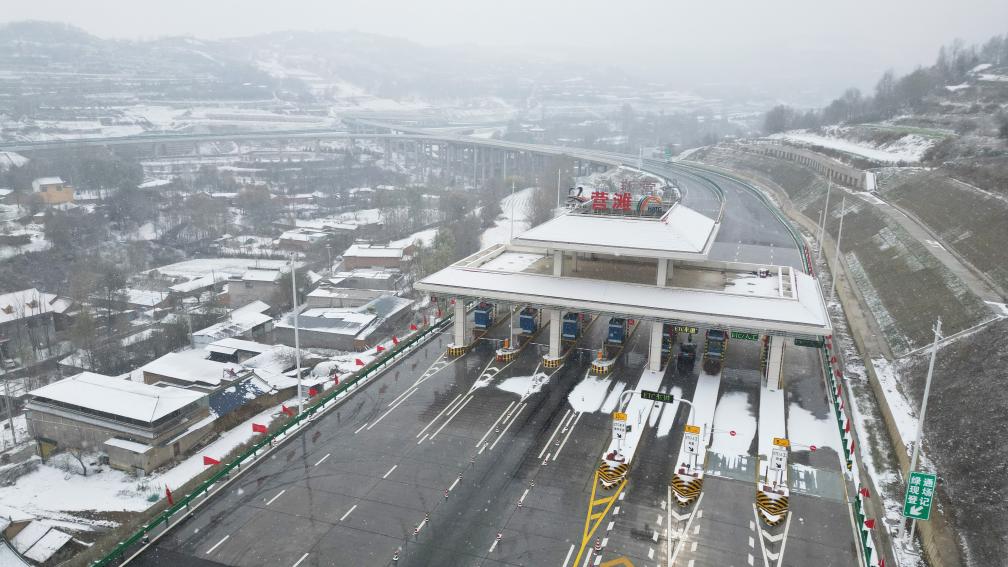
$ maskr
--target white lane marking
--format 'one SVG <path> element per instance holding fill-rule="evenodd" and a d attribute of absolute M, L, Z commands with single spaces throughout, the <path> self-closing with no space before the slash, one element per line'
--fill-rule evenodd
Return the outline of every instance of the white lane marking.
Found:
<path fill-rule="evenodd" d="M 695 561 L 694 559 L 690 559 L 688 563 L 687 567 L 694 567 Z"/>
<path fill-rule="evenodd" d="M 417 443 L 418 445 L 422 443 L 428 436 L 428 434 L 424 434 L 418 441 Z"/>
<path fill-rule="evenodd" d="M 694 528 L 693 534 L 696 535 L 698 535 L 700 530 L 700 524 L 697 524 Z"/>
<path fill-rule="evenodd" d="M 302 555 L 300 559 L 293 564 L 292 567 L 297 567 L 308 557 L 309 553 L 308 554 L 307 552 Z"/>
<path fill-rule="evenodd" d="M 314 466 L 318 466 L 327 459 L 328 459 L 331 454 L 332 453 L 329 453 L 316 462 Z"/>
<path fill-rule="evenodd" d="M 649 559 L 653 559 L 654 557 L 654 548 L 650 547 L 649 546 L 648 557 Z"/>
<path fill-rule="evenodd" d="M 397 463 L 396 465 L 394 465 L 383 475 L 382 479 L 387 479 L 390 474 L 398 467 Z"/>
<path fill-rule="evenodd" d="M 450 491 L 454 490 L 454 489 L 460 481 L 461 479 L 461 475 L 457 477 L 456 477 L 452 484 L 450 486 L 448 490 Z"/>
<path fill-rule="evenodd" d="M 340 519 L 340 521 L 343 521 L 357 508 L 357 504 L 354 504 Z"/>
<path fill-rule="evenodd" d="M 767 554 L 766 547 L 764 541 L 761 536 L 759 539 L 761 551 L 763 562 L 764 567 L 769 567 L 769 563 L 767 558 Z M 752 509 L 756 523 L 758 524 L 759 520 L 758 514 L 755 503 L 752 504 Z M 703 493 L 701 493 L 702 498 Z"/>
<path fill-rule="evenodd" d="M 751 554 L 747 554 L 747 562 L 749 566 L 753 566 L 754 564 L 754 556 L 750 553 Z"/>
<path fill-rule="evenodd" d="M 282 490 L 272 498 L 268 501 L 266 502 L 266 506 L 268 506 L 274 502 L 276 500 L 282 495 L 284 494 L 286 490 Z"/>
<path fill-rule="evenodd" d="M 357 434 L 365 428 L 366 428 L 368 424 L 366 423 L 363 425 L 355 431 L 355 434 Z"/>
<path fill-rule="evenodd" d="M 669 564 L 670 566 L 675 564 L 675 561 L 685 541 L 684 535 L 688 532 L 689 528 L 693 521 L 699 508 L 705 493 L 701 492 L 700 496 L 695 504 L 694 511 L 690 516 L 684 529 L 680 533 L 676 547 Z"/>
<path fill-rule="evenodd" d="M 778 542 L 784 537 L 784 533 L 772 535 L 765 530 L 761 530 L 762 534 L 768 541 L 773 542 Z"/>
<path fill-rule="evenodd" d="M 470 395 L 470 396 L 466 398 L 464 402 L 458 406 L 456 410 L 450 415 L 448 417 L 440 427 L 430 436 L 429 440 L 433 440 L 456 416 L 460 414 L 466 405 L 472 401 L 474 397 Z"/>
<path fill-rule="evenodd" d="M 454 406 L 454 405 L 464 394 L 460 393 L 444 408 L 415 436 L 418 438 L 429 428 L 447 411 Z"/>
<path fill-rule="evenodd" d="M 497 545 L 499 540 L 498 540 L 495 538 L 493 543 L 489 549 L 489 552 L 492 553 L 495 549 Z"/>
<path fill-rule="evenodd" d="M 788 514 L 783 534 L 783 539 L 779 553 L 779 559 L 778 557 L 777 567 L 780 567 L 782 563 L 787 541 L 787 536 L 789 532 L 790 521 L 793 514 Z"/>
<path fill-rule="evenodd" d="M 748 539 L 748 544 L 750 548 L 754 548 L 755 544 L 755 541 L 753 537 L 751 535 Z"/>
<path fill-rule="evenodd" d="M 389 409 L 376 420 L 366 427 L 369 431 L 371 429 L 380 422 L 388 415 L 393 411 L 403 404 L 410 396 L 418 391 L 417 389 L 414 389 L 393 406 Z"/>
<path fill-rule="evenodd" d="M 607 531 L 611 531 L 613 529 L 614 525 L 614 521 L 612 521 L 608 524 L 607 529 Z"/>
<path fill-rule="evenodd" d="M 476 444 L 478 446 L 482 445 L 487 438 L 495 429 L 500 421 L 505 418 L 505 417 L 510 410 L 517 402 L 512 400 L 509 404 L 494 421 L 485 433 Z"/>
<path fill-rule="evenodd" d="M 581 416 L 583 415 L 582 412 L 578 412 L 573 422 L 570 426 L 564 439 L 559 447 L 553 456 L 553 460 L 555 461 L 557 457 L 565 446 L 578 422 L 579 422 Z M 623 494 L 621 492 L 621 500 Z"/>
<path fill-rule="evenodd" d="M 606 537 L 602 539 L 601 544 L 602 547 L 606 547 L 606 546 L 608 542 L 608 537 Z"/>
<path fill-rule="evenodd" d="M 416 384 L 414 384 L 405 391 L 391 401 L 386 407 L 391 407 L 397 403 L 403 397 L 411 393 L 411 391 L 416 390 Z"/>
<path fill-rule="evenodd" d="M 506 423 L 501 433 L 489 448 L 492 451 L 498 442 L 503 438 L 510 426 L 516 422 L 518 417 L 525 408 L 527 404 L 523 402 L 517 409 L 508 423 Z"/>
<path fill-rule="evenodd" d="M 571 544 L 571 545 L 562 565 L 562 567 L 567 567 L 568 563 L 573 552 L 575 548 L 575 544 Z"/>
<path fill-rule="evenodd" d="M 659 533 L 656 529 L 654 532 L 653 530 L 652 540 L 655 542 L 657 542 L 659 538 Z"/>
<path fill-rule="evenodd" d="M 692 542 L 691 548 L 691 552 L 693 552 L 695 553 L 698 547 L 698 540 L 697 542 L 696 540 Z"/>
<path fill-rule="evenodd" d="M 226 535 L 218 542 L 209 549 L 206 553 L 208 555 L 212 553 L 215 549 L 226 541 L 230 536 L 231 535 Z"/>
<path fill-rule="evenodd" d="M 521 497 L 518 502 L 523 505 L 524 501 L 528 494 L 530 489 L 526 488 Z"/>
<path fill-rule="evenodd" d="M 568 407 L 567 411 L 554 430 L 552 434 L 549 438 L 537 458 L 542 458 L 543 455 L 552 443 L 554 438 L 560 430 L 564 423 L 572 411 Z"/>
<path fill-rule="evenodd" d="M 657 525 L 660 526 L 661 526 L 664 519 L 664 517 L 663 516 L 659 514 L 657 517 Z"/>

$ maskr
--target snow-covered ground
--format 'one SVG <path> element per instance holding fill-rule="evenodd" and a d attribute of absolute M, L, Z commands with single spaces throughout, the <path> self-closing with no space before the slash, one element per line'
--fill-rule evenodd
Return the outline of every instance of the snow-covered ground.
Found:
<path fill-rule="evenodd" d="M 509 194 L 500 202 L 502 217 L 498 218 L 494 226 L 487 229 L 481 236 L 481 244 L 483 248 L 496 244 L 502 244 L 507 242 L 512 234 L 512 217 L 514 218 L 513 235 L 516 236 L 528 229 L 527 212 L 527 207 L 535 188 L 530 187 L 517 191 L 513 196 Z"/>
<path fill-rule="evenodd" d="M 424 246 L 430 246 L 433 242 L 438 231 L 438 228 L 431 228 L 414 233 L 407 237 L 402 239 L 390 242 L 390 246 L 404 246 L 418 242 Z"/>
<path fill-rule="evenodd" d="M 77 473 L 80 466 L 72 458 L 65 466 L 60 466 L 67 455 L 39 466 L 37 470 L 19 478 L 14 485 L 0 487 L 0 515 L 30 516 L 62 520 L 71 524 L 74 529 L 87 529 L 92 520 L 75 517 L 72 513 L 89 510 L 106 511 L 141 511 L 153 505 L 148 498 L 164 496 L 165 487 L 176 489 L 206 469 L 202 459 L 204 455 L 221 459 L 232 450 L 256 436 L 251 427 L 252 423 L 267 424 L 283 414 L 277 405 L 247 420 L 176 466 L 141 479 L 104 466 L 101 472 L 93 472 L 84 477 Z M 84 462 L 90 462 L 94 457 L 88 457 Z"/>
<path fill-rule="evenodd" d="M 791 403 L 788 412 L 787 424 L 788 438 L 791 444 L 792 450 L 807 450 L 812 446 L 818 448 L 829 447 L 840 453 L 842 444 L 836 423 L 832 417 L 820 418 L 815 417 L 812 413 L 795 403 Z"/>
<path fill-rule="evenodd" d="M 626 389 L 627 383 L 620 381 L 616 381 L 612 375 L 606 376 L 597 376 L 591 375 L 590 370 L 568 395 L 568 402 L 575 411 L 585 413 L 597 412 L 608 413 L 614 411 L 620 394 Z"/>
<path fill-rule="evenodd" d="M 898 371 L 890 362 L 882 358 L 876 358 L 871 361 L 896 424 L 903 442 L 907 444 L 911 443 L 915 438 L 918 424 L 917 413 L 913 406 L 904 395 L 899 387 Z"/>
<path fill-rule="evenodd" d="M 803 145 L 818 146 L 831 149 L 885 163 L 910 162 L 919 162 L 926 151 L 935 144 L 936 140 L 927 138 L 916 134 L 907 134 L 895 141 L 879 145 L 875 145 L 868 142 L 851 140 L 843 137 L 843 129 L 838 129 L 825 136 L 801 130 L 792 131 L 771 135 L 770 139 L 780 139 Z"/>

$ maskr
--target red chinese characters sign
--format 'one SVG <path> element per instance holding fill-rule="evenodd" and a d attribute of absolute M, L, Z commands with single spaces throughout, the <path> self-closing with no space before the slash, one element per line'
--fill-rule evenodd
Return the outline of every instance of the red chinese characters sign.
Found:
<path fill-rule="evenodd" d="M 609 197 L 607 192 L 601 191 L 592 191 L 592 210 L 597 211 L 606 210 L 608 207 L 608 203 Z"/>

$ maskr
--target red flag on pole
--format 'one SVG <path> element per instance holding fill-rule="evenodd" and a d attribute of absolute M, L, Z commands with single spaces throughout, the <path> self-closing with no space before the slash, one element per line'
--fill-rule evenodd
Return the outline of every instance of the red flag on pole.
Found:
<path fill-rule="evenodd" d="M 439 310 L 438 308 L 436 316 L 439 318 L 442 316 L 442 312 L 440 308 Z"/>
<path fill-rule="evenodd" d="M 379 345 L 377 346 L 376 347 L 376 352 L 379 353 L 383 352 L 385 349 L 386 348 L 380 345 Z"/>
<path fill-rule="evenodd" d="M 875 526 L 875 520 L 873 519 L 866 519 L 864 522 L 865 527 L 869 529 L 873 529 Z"/>
<path fill-rule="evenodd" d="M 262 424 L 254 423 L 252 425 L 252 431 L 256 433 L 260 433 L 265 434 L 267 433 L 267 426 Z"/>
<path fill-rule="evenodd" d="M 282 412 L 288 415 L 288 416 L 293 415 L 294 411 L 286 406 L 287 405 L 282 404 L 281 408 Z"/>
<path fill-rule="evenodd" d="M 355 360 L 355 364 L 358 366 L 364 366 L 364 362 L 359 358 L 358 358 L 356 359 Z"/>
<path fill-rule="evenodd" d="M 394 345 L 398 345 L 399 341 L 397 337 L 398 336 L 393 335 L 392 340 Z"/>
<path fill-rule="evenodd" d="M 203 456 L 203 462 L 204 466 L 215 465 L 221 464 L 220 463 L 220 461 L 211 457 L 207 456 Z"/>
<path fill-rule="evenodd" d="M 165 490 L 166 496 L 169 506 L 173 506 L 174 504 L 173 497 L 171 492 L 169 488 L 165 484 Z"/>
<path fill-rule="evenodd" d="M 415 331 L 419 329 L 418 328 L 416 324 L 410 324 L 410 329 L 411 331 Z"/>
<path fill-rule="evenodd" d="M 333 374 L 333 378 L 334 384 L 338 385 L 339 383 L 339 376 L 335 374 Z"/>
<path fill-rule="evenodd" d="M 315 387 L 311 387 L 309 390 L 308 395 L 309 393 L 309 397 L 313 397 L 317 395 L 318 392 L 316 388 Z"/>

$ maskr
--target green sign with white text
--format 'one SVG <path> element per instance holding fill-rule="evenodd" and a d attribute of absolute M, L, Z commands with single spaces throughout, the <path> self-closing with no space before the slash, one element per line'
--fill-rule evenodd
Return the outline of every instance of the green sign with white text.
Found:
<path fill-rule="evenodd" d="M 730 335 L 732 339 L 747 340 L 754 341 L 758 341 L 760 335 L 757 333 L 751 333 L 739 331 L 731 331 Z"/>
<path fill-rule="evenodd" d="M 822 341 L 818 340 L 812 340 L 800 338 L 794 338 L 794 344 L 797 346 L 811 347 L 816 348 L 822 347 L 823 345 Z"/>
<path fill-rule="evenodd" d="M 672 403 L 675 399 L 674 395 L 666 393 L 646 390 L 641 390 L 641 398 L 643 399 L 655 401 L 663 403 Z"/>
<path fill-rule="evenodd" d="M 908 480 L 903 509 L 903 515 L 908 518 L 925 521 L 929 519 L 936 483 L 936 475 L 917 471 L 912 471 Z"/>

